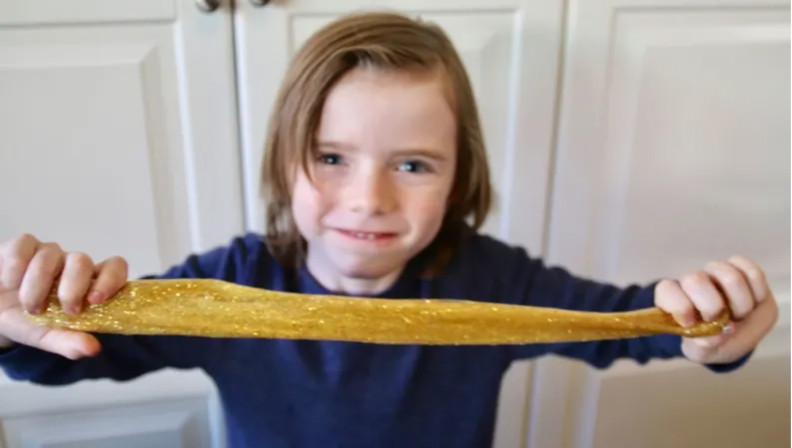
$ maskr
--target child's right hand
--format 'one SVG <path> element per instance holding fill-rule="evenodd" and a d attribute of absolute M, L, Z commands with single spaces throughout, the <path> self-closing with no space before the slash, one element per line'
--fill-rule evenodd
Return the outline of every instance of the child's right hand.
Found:
<path fill-rule="evenodd" d="M 24 315 L 25 310 L 35 314 L 43 310 L 54 280 L 60 277 L 57 293 L 64 311 L 77 315 L 85 305 L 85 301 L 94 304 L 103 302 L 126 284 L 128 277 L 128 265 L 122 257 L 112 257 L 96 265 L 86 253 L 64 252 L 56 243 L 44 243 L 32 236 L 25 234 L 0 245 L 0 347 L 8 344 L 8 340 L 58 354 L 73 359 L 98 354 L 100 346 L 96 338 L 86 333 L 41 327 L 34 324 Z"/>

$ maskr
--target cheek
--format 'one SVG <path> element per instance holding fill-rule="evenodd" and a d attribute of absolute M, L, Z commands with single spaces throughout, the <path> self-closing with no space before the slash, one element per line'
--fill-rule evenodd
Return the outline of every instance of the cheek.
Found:
<path fill-rule="evenodd" d="M 443 186 L 436 186 L 435 188 L 425 189 L 418 189 L 407 196 L 402 202 L 404 208 L 407 212 L 411 221 L 416 224 L 420 224 L 424 230 L 431 230 L 440 225 L 445 215 L 447 204 L 448 189 Z"/>
<path fill-rule="evenodd" d="M 328 208 L 326 203 L 319 192 L 303 173 L 298 175 L 293 187 L 292 202 L 292 214 L 301 233 L 307 238 L 312 234 L 317 232 L 318 224 Z"/>
<path fill-rule="evenodd" d="M 410 192 L 408 201 L 407 202 L 416 213 L 420 213 L 434 220 L 438 217 L 442 218 L 447 210 L 454 181 L 453 170 L 446 169 L 442 174 L 425 181 L 426 183 L 414 185 Z"/>

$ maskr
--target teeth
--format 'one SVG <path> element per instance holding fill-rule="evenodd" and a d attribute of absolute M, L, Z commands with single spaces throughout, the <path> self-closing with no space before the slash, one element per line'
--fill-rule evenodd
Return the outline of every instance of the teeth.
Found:
<path fill-rule="evenodd" d="M 372 240 L 375 238 L 375 235 L 370 233 L 366 233 L 358 232 L 355 234 L 357 238 Z"/>

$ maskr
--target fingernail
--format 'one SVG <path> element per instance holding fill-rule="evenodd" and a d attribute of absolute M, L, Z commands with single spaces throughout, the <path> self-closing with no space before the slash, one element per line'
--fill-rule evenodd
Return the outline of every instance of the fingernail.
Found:
<path fill-rule="evenodd" d="M 39 306 L 35 306 L 28 309 L 28 313 L 31 314 L 36 315 L 41 314 L 44 310 L 44 306 L 42 305 L 37 305 Z"/>
<path fill-rule="evenodd" d="M 80 303 L 76 303 L 71 305 L 70 304 L 68 311 L 69 314 L 75 315 L 79 314 L 82 308 L 82 304 Z"/>
<path fill-rule="evenodd" d="M 101 292 L 96 290 L 92 290 L 89 294 L 87 299 L 90 303 L 95 304 L 99 303 L 103 300 L 104 296 Z"/>

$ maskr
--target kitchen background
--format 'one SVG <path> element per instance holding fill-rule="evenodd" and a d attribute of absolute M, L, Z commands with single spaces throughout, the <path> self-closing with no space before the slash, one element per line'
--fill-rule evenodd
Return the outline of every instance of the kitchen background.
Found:
<path fill-rule="evenodd" d="M 471 76 L 480 106 L 498 194 L 498 208 L 485 230 L 581 274 L 616 283 L 642 282 L 699 268 L 708 260 L 746 252 L 764 265 L 781 305 L 780 322 L 748 366 L 729 376 L 714 375 L 683 361 L 655 363 L 643 369 L 628 361 L 602 372 L 556 357 L 513 366 L 504 383 L 496 437 L 496 448 L 726 448 L 790 446 L 790 0 L 252 0 L 1 0 L 0 5 L 0 241 L 26 231 L 100 259 L 120 253 L 130 261 L 133 276 L 157 272 L 193 253 L 227 243 L 234 234 L 263 228 L 263 208 L 258 196 L 259 168 L 267 118 L 290 55 L 314 31 L 342 13 L 379 7 L 406 12 L 440 24 L 459 48 Z M 0 448 L 223 448 L 222 414 L 212 383 L 199 372 L 163 371 L 124 385 L 94 380 L 66 388 L 47 388 L 12 382 L 0 376 Z"/>

